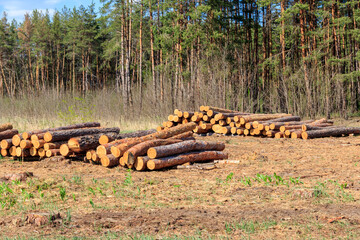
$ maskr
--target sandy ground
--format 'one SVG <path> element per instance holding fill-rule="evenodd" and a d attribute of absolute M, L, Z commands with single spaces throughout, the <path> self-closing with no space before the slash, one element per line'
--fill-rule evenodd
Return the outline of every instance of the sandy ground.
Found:
<path fill-rule="evenodd" d="M 310 140 L 257 138 L 253 137 L 223 137 L 211 136 L 200 138 L 206 140 L 225 141 L 230 160 L 239 160 L 234 163 L 216 164 L 216 168 L 210 170 L 188 169 L 171 169 L 153 172 L 136 172 L 117 167 L 110 169 L 77 161 L 65 160 L 61 161 L 49 160 L 26 162 L 11 161 L 6 159 L 0 160 L 0 177 L 8 173 L 31 172 L 35 175 L 24 181 L 3 181 L 0 190 L 0 226 L 2 237 L 25 237 L 47 238 L 76 237 L 90 239 L 111 239 L 115 238 L 144 239 L 183 239 L 330 239 L 360 239 L 360 177 L 360 137 L 327 138 Z M 44 225 L 29 222 L 28 213 L 44 215 L 48 219 Z"/>

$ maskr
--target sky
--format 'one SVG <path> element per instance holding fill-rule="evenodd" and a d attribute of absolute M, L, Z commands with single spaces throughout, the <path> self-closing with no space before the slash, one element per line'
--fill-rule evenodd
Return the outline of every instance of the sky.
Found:
<path fill-rule="evenodd" d="M 78 7 L 82 5 L 86 7 L 90 5 L 93 1 L 95 4 L 95 9 L 97 12 L 101 5 L 100 0 L 0 0 L 0 17 L 5 10 L 7 14 L 8 21 L 10 22 L 14 19 L 21 23 L 24 19 L 24 15 L 26 12 L 31 13 L 35 9 L 45 12 L 47 9 L 51 15 L 54 13 L 55 9 L 60 10 L 65 6 L 68 8 Z"/>

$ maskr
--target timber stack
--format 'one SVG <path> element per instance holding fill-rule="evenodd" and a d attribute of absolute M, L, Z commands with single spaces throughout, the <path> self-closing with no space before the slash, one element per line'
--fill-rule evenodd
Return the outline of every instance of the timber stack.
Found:
<path fill-rule="evenodd" d="M 0 143 L 1 149 L 0 154 L 3 156 L 7 156 L 10 148 L 12 145 L 11 138 L 19 133 L 18 130 L 14 129 L 13 130 L 13 125 L 10 123 L 3 123 L 5 124 L 0 124 Z"/>
<path fill-rule="evenodd" d="M 83 123 L 77 124 L 54 128 L 43 129 L 24 132 L 20 134 L 16 131 L 16 133 L 1 139 L 0 145 L 1 149 L 1 155 L 17 158 L 26 159 L 38 159 L 60 155 L 62 149 L 66 149 L 67 143 L 68 140 L 74 137 L 87 137 L 87 139 L 94 138 L 98 138 L 97 142 L 101 135 L 109 135 L 109 137 L 113 137 L 119 135 L 120 129 L 116 127 L 114 128 L 105 128 L 100 126 L 100 123 L 94 122 Z M 86 153 L 86 149 L 77 149 L 77 151 L 70 150 L 66 154 L 66 156 L 73 157 L 79 157 Z M 94 146 L 93 142 L 89 141 L 84 148 L 88 147 L 89 145 Z"/>
<path fill-rule="evenodd" d="M 168 121 L 163 122 L 163 124 L 156 129 L 159 131 L 190 122 L 195 122 L 196 126 L 193 132 L 200 135 L 210 135 L 214 133 L 226 135 L 253 136 L 276 138 L 300 138 L 304 139 L 324 137 L 335 137 L 353 134 L 360 134 L 360 128 L 352 127 L 348 127 L 334 126 L 332 121 L 324 118 L 316 120 L 303 120 L 298 116 L 294 116 L 290 114 L 283 113 L 267 114 L 255 114 L 236 111 L 217 107 L 205 106 L 200 106 L 200 111 L 196 112 L 182 111 L 175 109 L 174 113 L 168 116 Z"/>
<path fill-rule="evenodd" d="M 189 164 L 197 162 L 207 162 L 215 160 L 227 159 L 228 155 L 222 151 L 225 149 L 225 144 L 221 142 L 208 142 L 196 140 L 193 136 L 193 131 L 196 127 L 196 123 L 186 123 L 181 125 L 158 131 L 143 136 L 120 139 L 107 143 L 103 143 L 94 150 L 89 150 L 86 155 L 87 160 L 95 164 L 100 164 L 106 167 L 111 167 L 120 166 L 140 171 L 147 170 L 155 170 L 172 167 L 184 164 Z"/>

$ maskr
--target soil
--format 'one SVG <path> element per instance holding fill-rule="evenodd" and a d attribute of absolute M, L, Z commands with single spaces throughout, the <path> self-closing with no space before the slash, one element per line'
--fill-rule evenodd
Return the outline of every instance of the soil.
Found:
<path fill-rule="evenodd" d="M 210 170 L 188 169 L 169 169 L 161 171 L 136 172 L 117 167 L 110 169 L 79 161 L 46 159 L 42 161 L 20 162 L 6 159 L 0 160 L 0 177 L 12 173 L 30 172 L 34 174 L 25 181 L 11 181 L 3 180 L 0 201 L 5 204 L 0 212 L 0 227 L 2 236 L 11 238 L 24 237 L 53 238 L 57 237 L 110 238 L 182 238 L 283 239 L 360 238 L 360 177 L 360 137 L 353 136 L 338 138 L 328 138 L 308 140 L 290 139 L 276 139 L 247 137 L 209 136 L 200 139 L 226 142 L 226 150 L 232 163 L 217 163 L 215 168 Z M 33 213 L 46 214 L 61 214 L 43 224 L 35 225 L 26 221 L 26 216 Z M 13 193 L 4 191 L 4 184 L 8 184 Z M 15 199 L 15 203 L 11 206 L 9 198 Z"/>

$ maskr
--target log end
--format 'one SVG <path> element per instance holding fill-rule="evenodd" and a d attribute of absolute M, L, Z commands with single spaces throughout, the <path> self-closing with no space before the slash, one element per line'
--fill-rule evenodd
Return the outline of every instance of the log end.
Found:
<path fill-rule="evenodd" d="M 70 149 L 67 144 L 62 144 L 60 147 L 60 154 L 63 156 L 68 156 L 70 152 Z"/>
<path fill-rule="evenodd" d="M 12 138 L 12 144 L 15 146 L 19 146 L 21 141 L 21 137 L 18 135 L 14 135 Z"/>
<path fill-rule="evenodd" d="M 44 135 L 44 140 L 47 142 L 51 142 L 52 140 L 52 134 L 50 132 L 46 132 Z"/>

